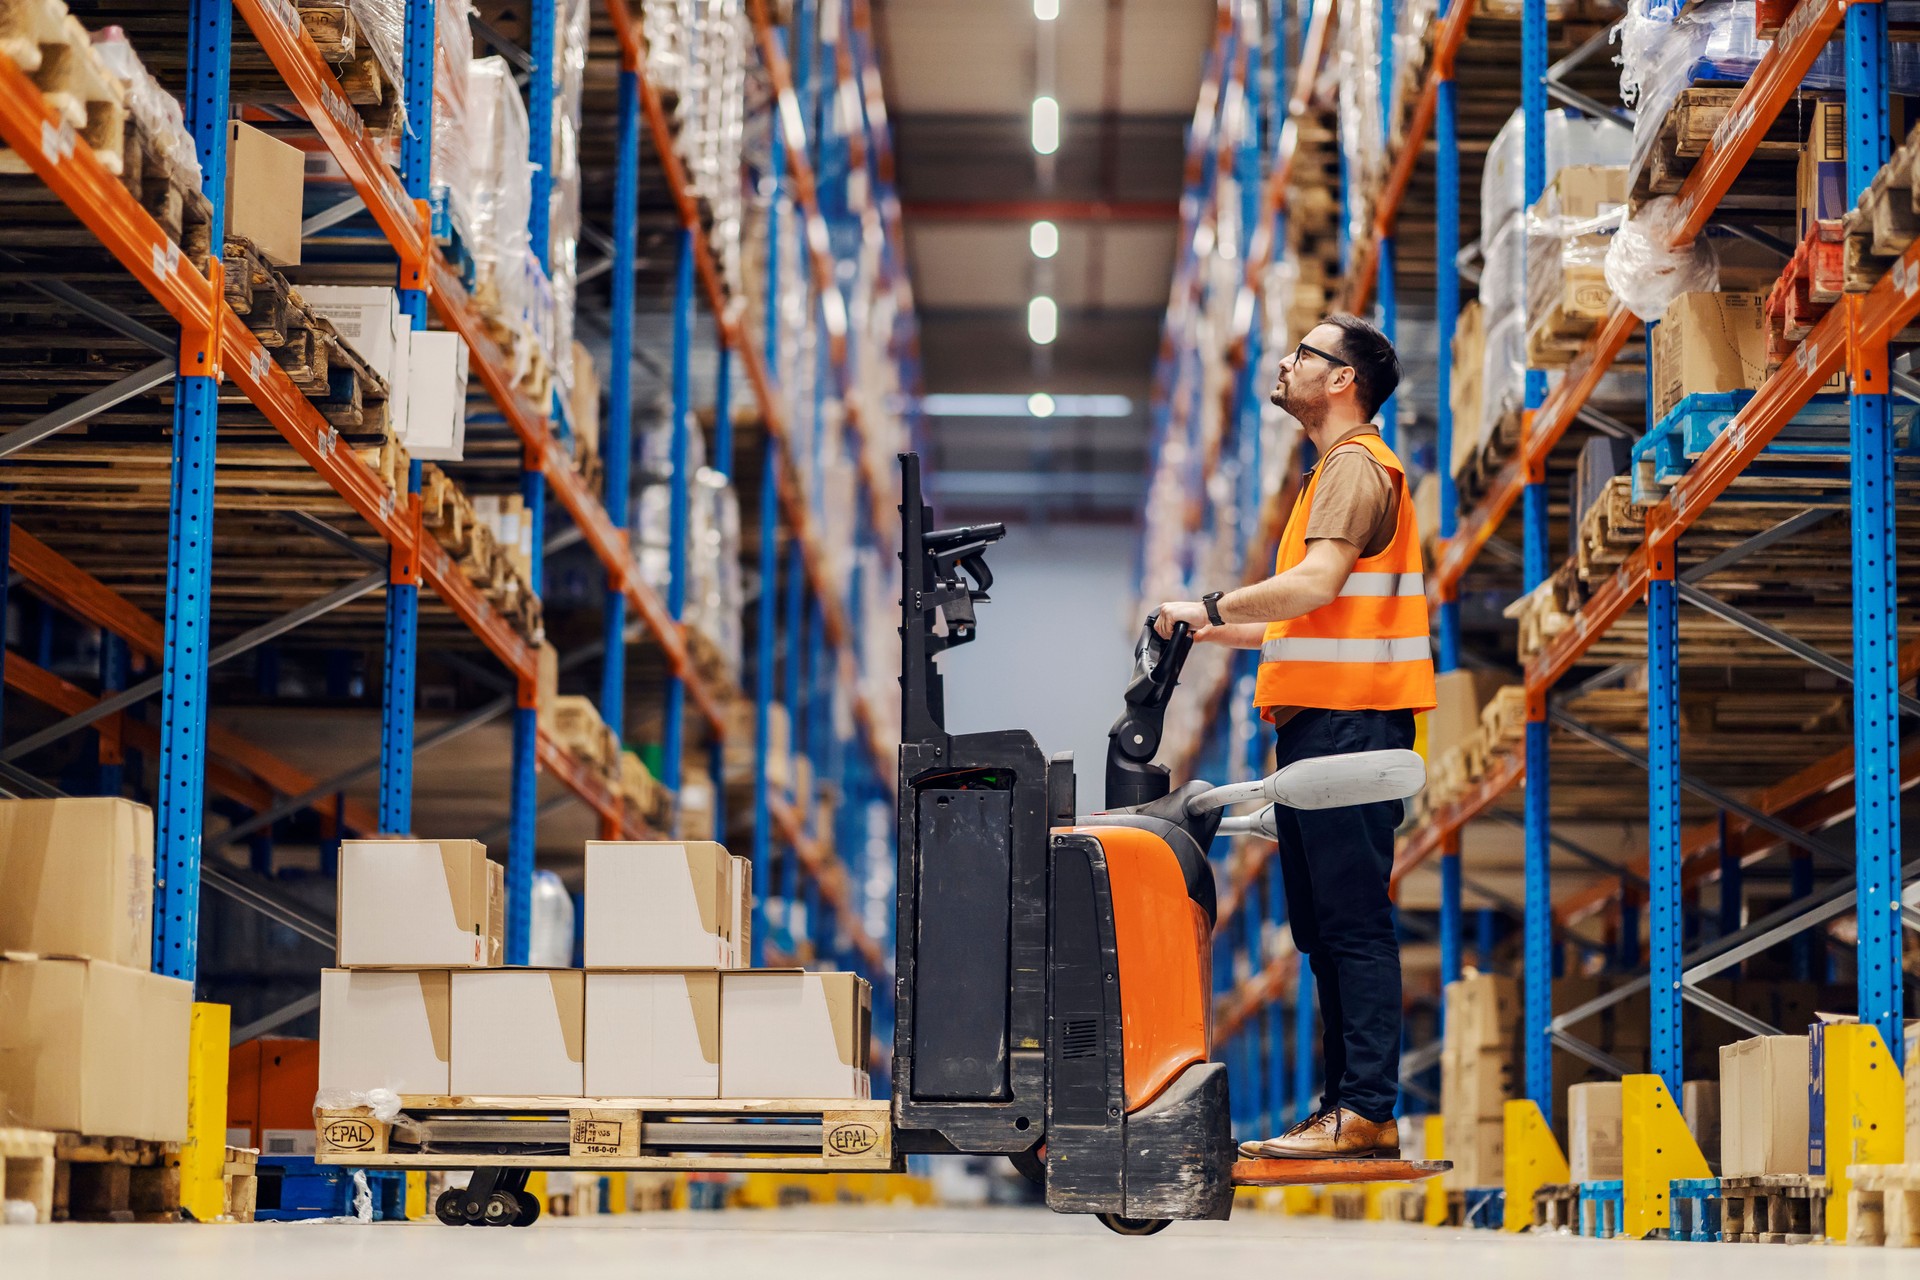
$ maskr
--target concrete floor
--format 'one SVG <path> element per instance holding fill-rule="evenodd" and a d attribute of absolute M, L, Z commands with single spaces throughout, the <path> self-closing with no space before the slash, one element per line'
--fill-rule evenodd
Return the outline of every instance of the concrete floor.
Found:
<path fill-rule="evenodd" d="M 118 1274 L 156 1280 L 254 1275 L 280 1280 L 455 1276 L 463 1280 L 614 1277 L 805 1280 L 1074 1277 L 1122 1280 L 1254 1275 L 1313 1280 L 1693 1280 L 1737 1269 L 1741 1280 L 1829 1277 L 1863 1280 L 1914 1275 L 1915 1254 L 1887 1249 L 1634 1243 L 1452 1231 L 1247 1213 L 1226 1224 L 1179 1224 L 1147 1240 L 1115 1237 L 1088 1218 L 1061 1218 L 1040 1210 L 812 1207 L 780 1211 L 621 1216 L 544 1222 L 528 1230 L 454 1229 L 431 1223 L 362 1226 L 278 1224 L 223 1227 L 58 1226 L 0 1228 L 0 1274 L 9 1280 Z"/>

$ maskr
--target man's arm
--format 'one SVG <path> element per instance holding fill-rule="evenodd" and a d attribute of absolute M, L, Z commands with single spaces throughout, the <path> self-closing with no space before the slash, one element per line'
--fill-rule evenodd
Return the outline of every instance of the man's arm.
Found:
<path fill-rule="evenodd" d="M 1323 538 L 1310 541 L 1302 563 L 1267 579 L 1226 594 L 1217 604 L 1226 626 L 1212 627 L 1202 604 L 1191 602 L 1164 602 L 1159 608 L 1157 629 L 1162 636 L 1168 636 L 1174 623 L 1187 622 L 1197 642 L 1219 643 L 1238 648 L 1259 648 L 1266 623 L 1299 617 L 1337 599 L 1360 556 L 1360 548 L 1340 538 Z"/>

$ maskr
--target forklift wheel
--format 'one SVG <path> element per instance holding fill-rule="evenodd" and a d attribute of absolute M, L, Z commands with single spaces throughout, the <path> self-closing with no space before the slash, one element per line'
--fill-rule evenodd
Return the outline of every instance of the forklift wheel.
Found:
<path fill-rule="evenodd" d="M 516 1193 L 520 1204 L 520 1209 L 512 1224 L 516 1227 L 530 1226 L 540 1218 L 542 1209 L 540 1197 L 527 1190 L 523 1189 Z"/>
<path fill-rule="evenodd" d="M 1032 1184 L 1044 1188 L 1046 1182 L 1044 1157 L 1038 1147 L 1031 1150 L 1009 1154 L 1007 1158 L 1016 1171 Z"/>
<path fill-rule="evenodd" d="M 1100 1223 L 1111 1231 L 1124 1236 L 1141 1237 L 1153 1235 L 1169 1226 L 1171 1219 L 1139 1219 L 1126 1217 L 1111 1213 L 1100 1213 L 1095 1215 Z"/>
<path fill-rule="evenodd" d="M 515 1192 L 502 1190 L 491 1193 L 485 1202 L 482 1213 L 485 1224 L 489 1226 L 515 1226 L 522 1211 L 522 1198 Z"/>
<path fill-rule="evenodd" d="M 462 1190 L 455 1188 L 451 1188 L 440 1193 L 435 1202 L 435 1215 L 441 1223 L 451 1226 L 466 1225 L 467 1220 L 461 1206 Z"/>

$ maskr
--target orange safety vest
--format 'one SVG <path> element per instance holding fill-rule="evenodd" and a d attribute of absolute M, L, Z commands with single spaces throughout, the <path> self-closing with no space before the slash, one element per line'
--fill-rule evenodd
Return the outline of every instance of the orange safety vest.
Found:
<path fill-rule="evenodd" d="M 1390 472 L 1398 493 L 1397 522 L 1391 541 L 1379 554 L 1360 558 L 1335 601 L 1296 618 L 1270 623 L 1265 630 L 1255 692 L 1255 707 L 1295 706 L 1339 710 L 1429 710 L 1436 704 L 1429 621 L 1420 544 L 1403 465 L 1377 434 L 1366 432 L 1334 447 L 1362 447 Z M 1305 534 L 1321 468 L 1316 467 L 1281 536 L 1276 561 L 1276 575 L 1302 563 L 1308 550 Z"/>

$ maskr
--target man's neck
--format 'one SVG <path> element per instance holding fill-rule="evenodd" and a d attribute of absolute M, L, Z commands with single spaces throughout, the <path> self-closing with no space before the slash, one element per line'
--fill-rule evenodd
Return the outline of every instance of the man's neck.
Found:
<path fill-rule="evenodd" d="M 1371 420 L 1356 420 L 1349 417 L 1339 417 L 1329 414 L 1307 432 L 1319 455 L 1324 457 L 1330 450 L 1350 437 L 1372 428 Z"/>

